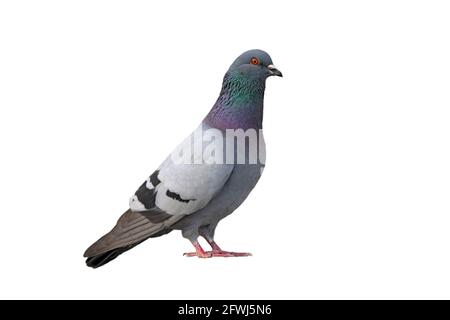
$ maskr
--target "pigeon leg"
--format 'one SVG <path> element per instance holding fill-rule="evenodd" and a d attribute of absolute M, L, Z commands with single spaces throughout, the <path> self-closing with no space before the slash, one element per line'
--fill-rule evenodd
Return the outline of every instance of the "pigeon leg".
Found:
<path fill-rule="evenodd" d="M 206 253 L 210 253 L 212 257 L 239 257 L 252 256 L 252 254 L 251 253 L 243 252 L 231 252 L 222 250 L 213 239 L 211 239 L 208 237 L 204 237 L 207 242 L 208 242 L 212 249 L 212 251 Z"/>
<path fill-rule="evenodd" d="M 210 252 L 205 252 L 197 240 L 193 241 L 191 241 L 196 251 L 194 252 L 190 252 L 182 254 L 187 257 L 192 257 L 196 256 L 200 258 L 208 258 L 212 257 L 212 256 Z"/>

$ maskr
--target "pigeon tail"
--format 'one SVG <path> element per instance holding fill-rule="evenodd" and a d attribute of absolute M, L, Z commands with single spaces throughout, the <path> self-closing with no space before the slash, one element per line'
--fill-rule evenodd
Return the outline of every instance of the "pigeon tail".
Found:
<path fill-rule="evenodd" d="M 84 254 L 87 259 L 86 262 L 87 266 L 94 268 L 100 267 L 114 259 L 123 253 L 131 249 L 151 237 L 157 237 L 168 233 L 172 230 L 167 227 L 165 221 L 155 223 L 143 214 L 129 210 L 120 217 L 115 227 L 108 233 L 102 237 L 88 248 Z"/>
<path fill-rule="evenodd" d="M 140 242 L 133 245 L 131 245 L 119 248 L 113 249 L 104 253 L 103 253 L 89 257 L 86 261 L 86 264 L 88 267 L 97 268 L 102 266 L 116 258 L 121 254 L 127 251 L 140 243 Z"/>

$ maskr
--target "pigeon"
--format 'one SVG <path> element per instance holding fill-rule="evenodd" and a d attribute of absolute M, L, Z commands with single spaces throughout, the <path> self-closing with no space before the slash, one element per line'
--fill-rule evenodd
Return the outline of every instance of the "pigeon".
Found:
<path fill-rule="evenodd" d="M 233 62 L 224 76 L 221 90 L 218 98 L 212 108 L 200 124 L 163 162 L 158 169 L 147 178 L 130 199 L 129 208 L 118 220 L 113 229 L 90 246 L 84 253 L 87 266 L 96 268 L 104 265 L 147 239 L 164 235 L 174 230 L 180 230 L 183 237 L 189 240 L 195 248 L 194 252 L 184 253 L 188 257 L 210 258 L 215 257 L 237 257 L 250 256 L 250 253 L 226 251 L 221 249 L 214 239 L 215 230 L 219 222 L 240 206 L 258 182 L 265 165 L 265 145 L 262 132 L 263 112 L 263 104 L 266 80 L 270 76 L 282 77 L 282 73 L 275 67 L 269 54 L 261 50 L 255 49 L 244 52 Z M 211 247 L 211 251 L 205 251 L 197 240 L 202 236 Z"/>

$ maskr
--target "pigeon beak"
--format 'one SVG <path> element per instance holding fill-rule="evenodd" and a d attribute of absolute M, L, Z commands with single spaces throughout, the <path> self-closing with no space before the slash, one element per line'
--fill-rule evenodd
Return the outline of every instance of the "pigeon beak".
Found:
<path fill-rule="evenodd" d="M 267 67 L 269 71 L 270 76 L 276 76 L 283 77 L 282 73 L 273 65 L 271 64 L 272 65 L 268 65 Z"/>

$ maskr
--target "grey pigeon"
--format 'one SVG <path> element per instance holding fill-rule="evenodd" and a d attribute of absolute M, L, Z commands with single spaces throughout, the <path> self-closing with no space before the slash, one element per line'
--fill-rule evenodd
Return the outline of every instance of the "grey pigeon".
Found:
<path fill-rule="evenodd" d="M 282 76 L 281 72 L 275 68 L 269 55 L 261 50 L 250 50 L 240 55 L 233 63 L 225 74 L 220 94 L 215 104 L 199 126 L 161 165 L 138 189 L 130 200 L 130 207 L 119 219 L 115 227 L 88 248 L 84 254 L 87 266 L 95 268 L 102 266 L 118 256 L 149 238 L 161 236 L 175 230 L 181 230 L 183 236 L 193 243 L 196 252 L 184 254 L 201 258 L 250 256 L 249 253 L 223 251 L 214 240 L 214 234 L 219 221 L 233 212 L 245 200 L 260 178 L 265 160 L 265 145 L 262 133 L 263 105 L 266 78 L 270 76 Z M 211 251 L 204 251 L 197 240 L 199 236 L 204 237 L 211 247 Z"/>

